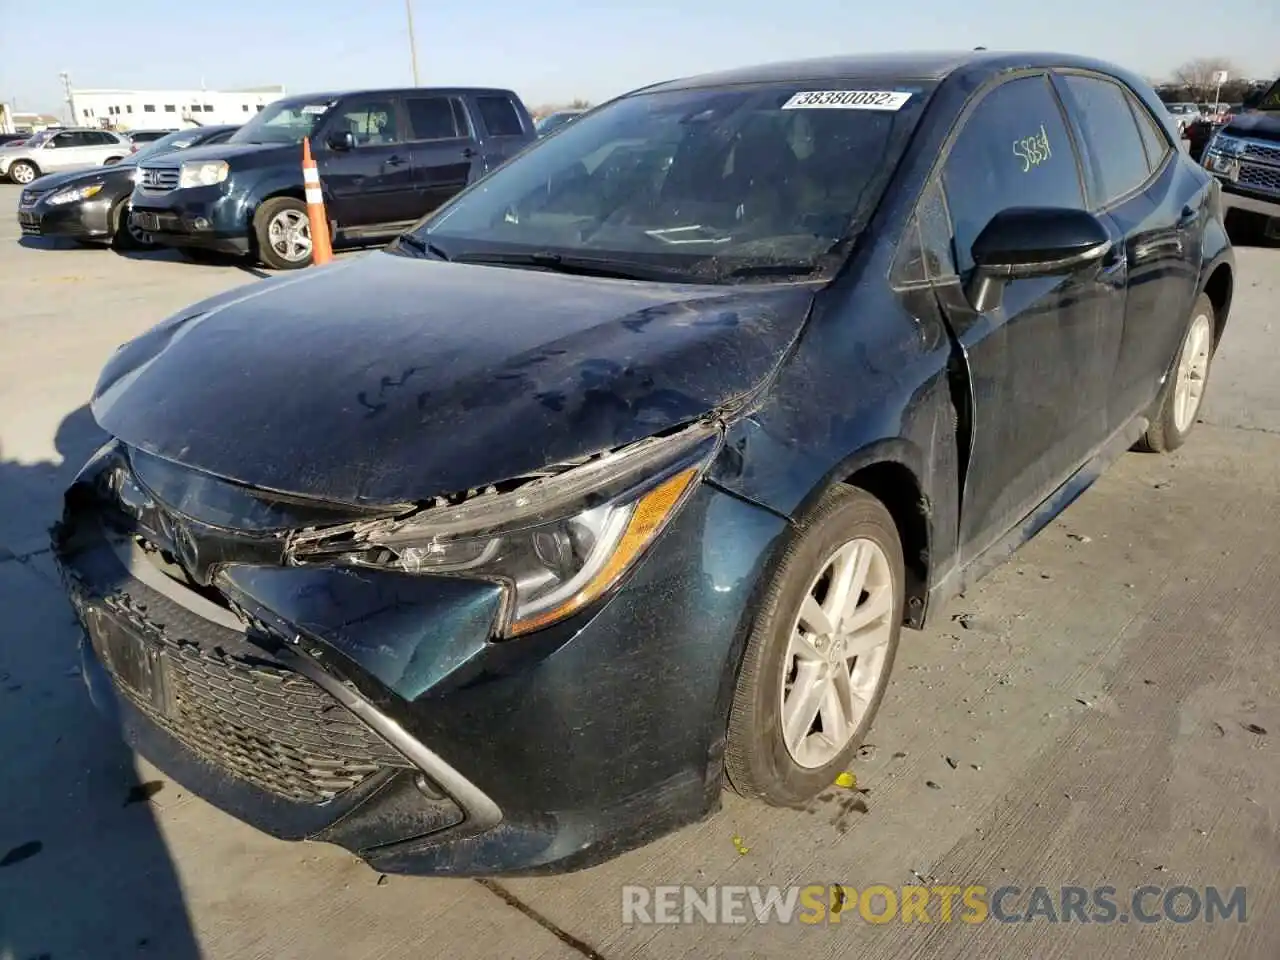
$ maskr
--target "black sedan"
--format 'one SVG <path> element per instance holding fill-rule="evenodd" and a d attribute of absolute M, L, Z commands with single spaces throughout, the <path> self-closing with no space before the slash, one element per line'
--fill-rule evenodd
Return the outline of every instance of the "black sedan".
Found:
<path fill-rule="evenodd" d="M 121 249 L 149 247 L 149 237 L 132 227 L 128 213 L 138 163 L 164 153 L 225 141 L 238 127 L 220 125 L 174 131 L 141 146 L 127 158 L 110 166 L 46 175 L 26 185 L 19 198 L 18 221 L 23 235 L 59 237 L 91 241 L 106 241 Z"/>
<path fill-rule="evenodd" d="M 387 249 L 196 303 L 119 349 L 100 376 L 91 410 L 112 438 L 71 486 L 53 545 L 87 637 L 82 649 L 89 691 L 143 753 L 194 791 L 275 835 L 338 842 L 386 872 L 485 874 L 563 870 L 606 858 L 713 810 L 725 785 L 775 806 L 804 807 L 845 770 L 882 702 L 904 625 L 915 629 L 1051 520 L 1125 450 L 1172 451 L 1191 434 L 1230 305 L 1235 273 L 1215 182 L 1180 150 L 1173 122 L 1141 78 L 1092 59 L 976 51 L 956 55 L 872 56 L 773 65 L 651 86 L 598 108 L 527 150 L 442 207 Z"/>

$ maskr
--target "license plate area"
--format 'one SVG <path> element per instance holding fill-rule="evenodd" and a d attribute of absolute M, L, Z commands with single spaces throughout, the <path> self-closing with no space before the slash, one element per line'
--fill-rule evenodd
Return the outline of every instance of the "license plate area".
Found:
<path fill-rule="evenodd" d="M 131 630 L 110 614 L 97 607 L 90 607 L 85 614 L 90 641 L 107 668 L 126 693 L 142 703 L 151 706 L 165 716 L 173 716 L 174 708 L 167 660 L 163 650 Z"/>
<path fill-rule="evenodd" d="M 133 212 L 132 217 L 134 225 L 139 229 L 150 232 L 158 232 L 160 228 L 160 222 L 158 214 L 143 212 Z"/>

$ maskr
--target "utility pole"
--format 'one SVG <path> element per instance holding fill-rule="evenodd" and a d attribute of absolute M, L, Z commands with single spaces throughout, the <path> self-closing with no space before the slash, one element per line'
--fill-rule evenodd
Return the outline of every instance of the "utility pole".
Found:
<path fill-rule="evenodd" d="M 419 76 L 416 53 L 416 47 L 413 22 L 412 0 L 405 0 L 405 6 L 408 29 L 408 35 L 411 57 L 413 79 L 414 87 L 419 86 Z"/>
<path fill-rule="evenodd" d="M 75 125 L 74 107 L 70 77 L 68 72 L 64 71 L 59 74 L 64 90 L 64 94 L 66 106 L 64 114 L 69 126 Z"/>

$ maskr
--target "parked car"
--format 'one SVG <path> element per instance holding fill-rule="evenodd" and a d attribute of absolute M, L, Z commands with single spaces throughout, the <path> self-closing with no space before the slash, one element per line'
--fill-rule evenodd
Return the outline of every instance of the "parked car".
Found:
<path fill-rule="evenodd" d="M 1216 130 L 1204 149 L 1203 164 L 1222 185 L 1224 203 L 1230 209 L 1253 220 L 1268 239 L 1280 239 L 1280 79 L 1276 80 L 1252 110 L 1231 116 L 1227 123 Z"/>
<path fill-rule="evenodd" d="M 904 623 L 914 629 L 1045 525 L 1132 444 L 1172 451 L 1191 434 L 1229 308 L 1234 269 L 1214 181 L 1178 147 L 1174 125 L 1142 79 L 1096 60 L 979 51 L 960 55 L 881 55 L 778 64 L 659 84 L 607 103 L 497 169 L 377 253 L 225 293 L 187 308 L 118 350 L 97 381 L 91 411 L 110 438 L 70 487 L 53 548 L 86 633 L 83 671 L 95 701 L 116 716 L 133 744 L 189 789 L 271 833 L 344 844 L 381 871 L 486 875 L 583 867 L 706 814 L 725 785 L 775 805 L 803 807 L 845 771 L 883 699 Z"/>
<path fill-rule="evenodd" d="M 35 134 L 15 149 L 0 150 L 0 178 L 7 176 L 15 183 L 26 185 L 46 173 L 66 171 L 116 163 L 129 154 L 129 142 L 121 135 L 104 130 L 71 128 L 58 130 L 48 130 Z"/>
<path fill-rule="evenodd" d="M 15 146 L 24 142 L 29 136 L 29 134 L 21 133 L 0 133 L 0 148 Z"/>
<path fill-rule="evenodd" d="M 580 117 L 585 111 L 575 109 L 555 112 L 540 118 L 535 125 L 537 135 L 541 137 Z"/>
<path fill-rule="evenodd" d="M 1184 134 L 1187 127 L 1192 123 L 1202 118 L 1203 112 L 1198 104 L 1188 102 L 1164 103 L 1165 108 L 1175 121 L 1176 128 L 1180 136 Z"/>
<path fill-rule="evenodd" d="M 141 148 L 145 144 L 153 142 L 169 135 L 176 131 L 172 128 L 167 129 L 141 130 L 131 130 L 126 133 L 127 138 L 135 148 L 133 152 L 137 153 L 137 148 Z"/>
<path fill-rule="evenodd" d="M 208 126 L 172 132 L 140 147 L 138 152 L 111 166 L 43 176 L 28 184 L 21 193 L 18 210 L 19 227 L 24 235 L 65 237 L 80 240 L 105 240 L 119 248 L 134 249 L 151 245 L 149 237 L 134 229 L 128 212 L 139 162 L 196 146 L 222 143 L 236 130 L 236 126 Z"/>
<path fill-rule="evenodd" d="M 163 243 L 198 255 L 208 250 L 250 256 L 275 269 L 290 269 L 309 265 L 312 253 L 301 168 L 301 141 L 308 136 L 317 162 L 335 243 L 390 239 L 534 139 L 533 123 L 522 101 L 511 91 L 473 88 L 413 89 L 298 96 L 276 101 L 254 117 L 223 146 L 143 163 L 133 200 L 133 216 L 139 227 Z"/>

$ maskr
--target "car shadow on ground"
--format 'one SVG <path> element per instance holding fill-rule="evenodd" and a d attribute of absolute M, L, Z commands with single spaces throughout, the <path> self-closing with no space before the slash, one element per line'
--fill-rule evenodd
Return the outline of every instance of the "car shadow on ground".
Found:
<path fill-rule="evenodd" d="M 132 755 L 116 731 L 91 705 L 80 674 L 78 644 L 82 634 L 60 587 L 47 549 L 15 555 L 0 545 L 0 783 L 4 784 L 0 821 L 0 959 L 152 956 L 175 960 L 197 960 L 201 955 L 186 908 L 180 880 L 159 827 L 156 810 L 178 799 L 179 787 L 166 780 L 139 781 Z M 18 463 L 0 451 L 0 516 L 22 518 L 25 531 L 53 523 L 57 496 L 104 437 L 84 405 L 61 420 L 55 443 L 61 462 Z"/>

